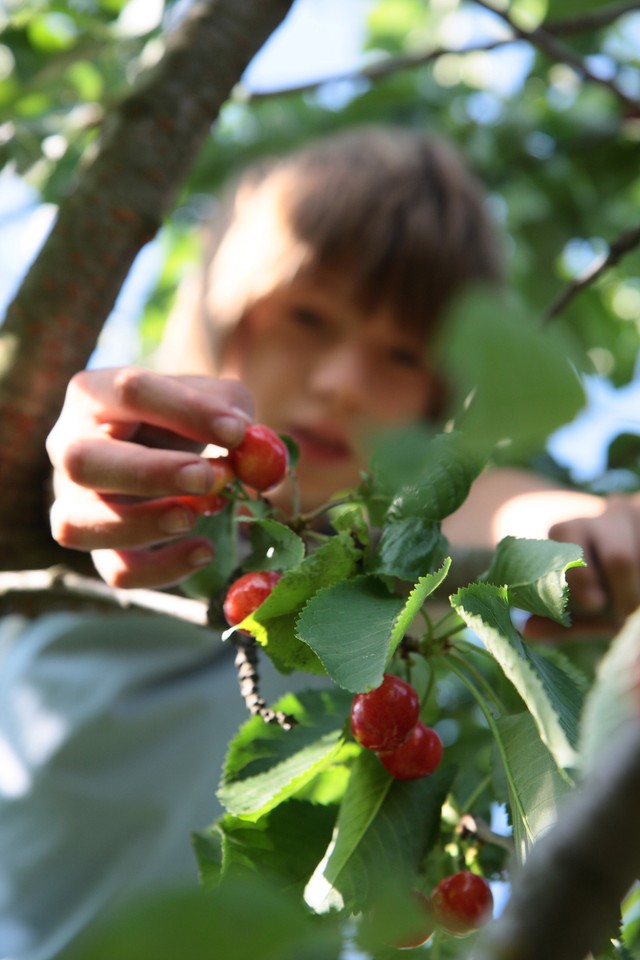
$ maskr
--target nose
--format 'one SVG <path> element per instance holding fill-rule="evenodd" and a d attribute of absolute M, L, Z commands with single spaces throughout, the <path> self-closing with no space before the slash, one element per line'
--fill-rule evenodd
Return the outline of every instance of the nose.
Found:
<path fill-rule="evenodd" d="M 310 389 L 335 408 L 350 413 L 361 412 L 367 408 L 371 384 L 367 369 L 367 364 L 361 346 L 356 342 L 348 341 L 319 352 L 314 363 L 309 382 Z"/>

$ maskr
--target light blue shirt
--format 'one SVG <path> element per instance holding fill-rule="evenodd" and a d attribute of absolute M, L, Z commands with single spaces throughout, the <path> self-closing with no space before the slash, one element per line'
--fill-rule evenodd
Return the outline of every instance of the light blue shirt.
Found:
<path fill-rule="evenodd" d="M 233 663 L 234 650 L 211 631 L 150 614 L 93 614 L 56 613 L 30 621 L 11 615 L 0 622 L 0 960 L 50 960 L 81 931 L 137 894 L 198 882 L 190 834 L 212 823 L 222 811 L 215 796 L 227 743 L 248 715 L 240 696 Z M 262 692 L 269 702 L 292 687 L 291 678 L 278 676 L 263 656 L 261 662 Z"/>

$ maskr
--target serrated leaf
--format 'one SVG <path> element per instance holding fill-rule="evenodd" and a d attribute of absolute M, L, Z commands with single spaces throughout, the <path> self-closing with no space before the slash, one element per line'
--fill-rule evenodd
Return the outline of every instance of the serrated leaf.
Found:
<path fill-rule="evenodd" d="M 255 822 L 226 815 L 202 835 L 204 840 L 215 835 L 222 848 L 222 863 L 221 878 L 243 874 L 247 871 L 270 877 L 282 891 L 294 891 L 301 896 L 305 885 L 323 854 L 330 839 L 336 817 L 336 807 L 327 807 L 292 798 Z"/>
<path fill-rule="evenodd" d="M 568 627 L 570 619 L 566 611 L 569 595 L 566 579 L 566 571 L 577 566 L 584 566 L 581 549 L 578 545 L 547 540 L 530 540 L 507 536 L 498 545 L 491 565 L 482 581 L 507 588 L 510 605 L 550 619 Z"/>
<path fill-rule="evenodd" d="M 297 633 L 315 652 L 329 675 L 337 685 L 354 693 L 375 688 L 382 682 L 384 670 L 402 638 L 426 599 L 446 577 L 450 564 L 448 559 L 438 571 L 420 579 L 406 599 L 393 594 L 375 577 L 362 576 L 343 583 L 336 584 L 321 591 L 306 605 L 297 622 Z"/>
<path fill-rule="evenodd" d="M 541 738 L 560 767 L 570 767 L 575 765 L 579 718 L 583 700 L 582 692 L 574 679 L 556 663 L 536 652 L 532 646 L 525 643 L 512 623 L 506 588 L 483 583 L 470 585 L 459 590 L 451 599 L 452 605 L 466 623 L 480 638 L 499 664 L 522 698 L 534 719 Z"/>
<path fill-rule="evenodd" d="M 500 717 L 495 722 L 501 740 L 500 752 L 507 776 L 511 817 L 518 858 L 523 862 L 533 843 L 554 824 L 557 818 L 558 807 L 571 788 L 565 774 L 559 770 L 550 753 L 541 740 L 532 717 L 528 713 Z"/>
<path fill-rule="evenodd" d="M 441 532 L 439 524 L 412 516 L 386 522 L 369 569 L 374 573 L 396 577 L 409 581 L 414 581 L 432 570 L 443 561 L 447 551 L 448 542 Z"/>
<path fill-rule="evenodd" d="M 391 655 L 395 650 L 412 622 L 419 612 L 425 601 L 441 584 L 445 579 L 451 567 L 451 558 L 446 557 L 439 570 L 419 578 L 406 600 L 404 607 L 394 626 L 391 634 L 389 650 Z"/>
<path fill-rule="evenodd" d="M 296 717 L 298 724 L 291 730 L 286 731 L 276 725 L 265 724 L 261 718 L 253 717 L 245 723 L 230 744 L 224 766 L 222 780 L 217 796 L 230 814 L 246 819 L 256 820 L 293 795 L 306 784 L 327 764 L 337 757 L 343 742 L 343 735 L 351 698 L 337 690 L 308 690 L 296 695 L 287 693 L 274 707 Z"/>
<path fill-rule="evenodd" d="M 640 678 L 640 609 L 627 619 L 622 629 L 613 640 L 598 666 L 595 680 L 586 698 L 580 733 L 580 766 L 584 774 L 597 765 L 602 754 L 621 728 L 637 716 L 637 689 Z"/>
<path fill-rule="evenodd" d="M 243 564 L 243 569 L 248 571 L 263 570 L 286 570 L 301 563 L 305 555 L 305 546 L 303 540 L 291 528 L 271 518 L 267 518 L 254 521 L 250 525 L 250 531 L 252 550 L 250 554 Z"/>
<path fill-rule="evenodd" d="M 295 621 L 304 604 L 320 589 L 352 576 L 362 553 L 354 544 L 352 538 L 345 534 L 337 534 L 307 557 L 295 567 L 286 571 L 269 596 L 253 614 L 243 620 L 238 626 L 249 631 L 264 648 L 278 670 L 285 673 L 297 670 L 318 674 L 326 672 L 321 662 L 309 646 L 301 641 L 296 633 Z"/>
<path fill-rule="evenodd" d="M 454 772 L 452 768 L 441 768 L 432 775 L 415 781 L 394 781 L 371 752 L 363 751 L 354 765 L 348 789 L 341 806 L 335 834 L 327 853 L 308 885 L 305 898 L 319 913 L 333 906 L 345 906 L 350 909 L 358 910 L 368 905 L 377 892 L 391 880 L 397 883 L 410 879 L 435 840 L 439 826 L 441 808 L 450 787 Z"/>
<path fill-rule="evenodd" d="M 352 692 L 374 688 L 381 683 L 384 669 L 388 661 L 393 627 L 404 606 L 404 599 L 390 592 L 377 577 L 363 575 L 342 583 L 337 583 L 320 591 L 307 604 L 297 620 L 296 628 L 299 637 L 314 651 L 326 671 L 338 685 Z"/>

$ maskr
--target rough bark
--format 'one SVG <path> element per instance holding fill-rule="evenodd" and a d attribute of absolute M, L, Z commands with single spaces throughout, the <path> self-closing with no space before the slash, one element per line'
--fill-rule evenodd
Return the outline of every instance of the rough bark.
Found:
<path fill-rule="evenodd" d="M 287 14 L 293 0 L 206 0 L 196 3 L 168 43 L 163 59 L 107 118 L 94 159 L 78 176 L 76 188 L 61 204 L 56 223 L 12 303 L 0 331 L 0 569 L 32 568 L 60 559 L 47 531 L 46 506 L 49 469 L 44 443 L 62 404 L 66 385 L 71 376 L 86 365 L 101 330 L 138 251 L 151 239 L 169 210 L 220 109 L 252 57 Z"/>

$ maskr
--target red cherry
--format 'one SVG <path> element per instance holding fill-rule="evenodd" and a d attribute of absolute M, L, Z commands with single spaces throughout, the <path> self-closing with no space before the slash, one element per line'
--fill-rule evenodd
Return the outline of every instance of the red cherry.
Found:
<path fill-rule="evenodd" d="M 379 752 L 378 755 L 383 765 L 396 780 L 411 780 L 421 778 L 434 772 L 438 766 L 442 757 L 443 745 L 436 731 L 418 721 L 406 740 L 393 750 Z"/>
<path fill-rule="evenodd" d="M 227 592 L 223 605 L 223 611 L 228 623 L 233 627 L 247 616 L 255 611 L 270 594 L 282 575 L 276 571 L 255 571 L 245 574 L 231 584 Z"/>
<path fill-rule="evenodd" d="M 198 515 L 207 516 L 216 514 L 223 510 L 228 502 L 227 498 L 219 494 L 209 494 L 198 496 L 186 496 L 179 498 L 181 503 L 190 508 Z"/>
<path fill-rule="evenodd" d="M 351 710 L 351 729 L 354 737 L 363 747 L 374 750 L 391 750 L 398 746 L 407 738 L 419 719 L 420 704 L 417 692 L 410 684 L 398 677 L 391 674 L 384 674 L 383 683 L 370 692 L 356 694 L 353 700 Z"/>
<path fill-rule="evenodd" d="M 253 424 L 247 428 L 242 442 L 229 452 L 230 463 L 238 478 L 249 487 L 261 492 L 268 490 L 282 481 L 285 477 L 288 465 L 288 450 L 282 439 L 270 428 L 261 424 Z"/>
<path fill-rule="evenodd" d="M 414 901 L 417 909 L 418 917 L 412 924 L 413 929 L 402 936 L 395 939 L 392 945 L 398 949 L 407 949 L 421 946 L 428 940 L 434 931 L 434 922 L 429 898 L 419 890 L 411 890 L 410 894 Z"/>
<path fill-rule="evenodd" d="M 447 932 L 459 936 L 463 936 L 484 925 L 491 917 L 493 909 L 493 896 L 488 882 L 482 877 L 470 871 L 462 871 L 445 878 L 432 891 L 430 902 L 436 924 Z"/>

